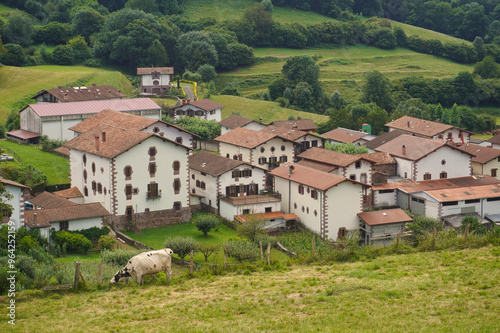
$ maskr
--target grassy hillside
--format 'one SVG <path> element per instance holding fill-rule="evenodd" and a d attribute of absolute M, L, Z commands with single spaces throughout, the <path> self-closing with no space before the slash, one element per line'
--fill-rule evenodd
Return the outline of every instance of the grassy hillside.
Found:
<path fill-rule="evenodd" d="M 185 0 L 183 4 L 183 11 L 182 16 L 192 19 L 197 19 L 209 17 L 215 18 L 221 21 L 240 19 L 245 9 L 254 5 L 256 0 Z M 334 19 L 314 12 L 306 11 L 302 11 L 294 8 L 273 6 L 273 17 L 275 21 L 282 23 L 290 23 L 299 22 L 305 25 L 319 23 L 325 21 L 338 21 Z M 437 39 L 442 42 L 451 41 L 459 43 L 470 43 L 470 42 L 426 29 L 417 27 L 394 21 L 390 21 L 393 26 L 398 26 L 405 30 L 406 34 L 416 35 L 430 39 Z"/>
<path fill-rule="evenodd" d="M 80 79 L 85 78 L 85 84 L 88 85 L 94 82 L 99 85 L 112 85 L 127 94 L 131 92 L 132 88 L 127 78 L 119 72 L 113 70 L 99 69 L 80 66 L 65 66 L 45 65 L 47 66 L 25 67 L 17 67 L 5 66 L 0 68 L 0 122 L 4 122 L 6 118 L 11 110 L 11 105 L 26 97 L 32 97 L 39 91 L 43 89 L 50 89 L 55 88 L 60 85 L 65 85 Z"/>
<path fill-rule="evenodd" d="M 300 50 L 277 48 L 255 48 L 255 57 L 274 57 L 273 61 L 261 61 L 252 66 L 239 69 L 219 75 L 219 86 L 237 79 L 240 84 L 242 94 L 246 96 L 267 90 L 267 85 L 279 75 L 287 57 L 302 55 L 310 55 L 319 58 L 317 62 L 320 66 L 320 79 L 325 92 L 329 94 L 336 90 L 340 91 L 345 98 L 353 100 L 359 98 L 361 87 L 361 82 L 365 73 L 373 69 L 377 69 L 392 80 L 412 74 L 433 78 L 440 78 L 451 77 L 462 71 L 472 71 L 473 66 L 460 64 L 441 58 L 430 55 L 421 54 L 407 49 L 399 48 L 392 50 L 384 50 L 367 46 L 341 47 L 330 45 L 325 45 L 321 48 L 315 48 Z M 277 58 L 283 58 L 280 62 Z"/>
<path fill-rule="evenodd" d="M 233 113 L 238 113 L 242 116 L 252 119 L 257 120 L 261 117 L 263 122 L 267 123 L 276 120 L 287 120 L 290 114 L 295 117 L 299 116 L 303 119 L 311 119 L 316 123 L 320 123 L 326 120 L 328 118 L 323 115 L 309 113 L 280 107 L 278 103 L 258 100 L 253 100 L 241 97 L 224 95 L 220 95 L 218 96 L 211 96 L 211 99 L 226 106 L 226 107 L 222 109 L 222 119 L 226 118 Z"/>
<path fill-rule="evenodd" d="M 278 271 L 253 271 L 248 269 L 240 275 L 201 276 L 190 279 L 175 276 L 170 287 L 150 284 L 137 288 L 134 283 L 96 292 L 64 293 L 21 292 L 16 294 L 16 325 L 8 329 L 21 332 L 77 332 L 85 328 L 85 332 L 119 331 L 136 332 L 154 332 L 161 330 L 171 332 L 362 332 L 370 331 L 395 332 L 409 331 L 440 332 L 491 332 L 500 330 L 498 311 L 500 304 L 500 290 L 498 283 L 500 276 L 500 247 L 489 246 L 485 248 L 380 257 L 366 262 L 340 263 L 324 266 L 291 266 Z M 5 296 L 0 298 L 1 307 L 6 307 L 9 300 Z M 0 325 L 6 329 L 8 325 L 4 319 Z"/>

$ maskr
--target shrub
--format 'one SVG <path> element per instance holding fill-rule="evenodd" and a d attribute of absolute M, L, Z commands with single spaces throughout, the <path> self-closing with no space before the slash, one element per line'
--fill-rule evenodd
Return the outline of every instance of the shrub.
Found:
<path fill-rule="evenodd" d="M 208 232 L 209 232 L 216 227 L 219 222 L 219 219 L 215 216 L 211 214 L 199 214 L 194 220 L 195 226 L 197 227 L 198 231 L 201 231 L 206 238 Z"/>
<path fill-rule="evenodd" d="M 83 65 L 88 67 L 99 68 L 103 66 L 103 63 L 101 59 L 92 58 L 84 61 Z"/>
<path fill-rule="evenodd" d="M 143 250 L 130 250 L 118 249 L 114 251 L 105 250 L 101 252 L 100 257 L 102 262 L 110 264 L 114 264 L 120 266 L 125 266 L 131 258 L 145 251 Z"/>
<path fill-rule="evenodd" d="M 430 218 L 425 216 L 413 216 L 413 222 L 407 224 L 406 229 L 411 232 L 411 236 L 407 239 L 416 243 L 420 239 L 421 239 L 426 235 L 433 232 L 435 227 L 437 232 L 441 231 L 443 228 L 442 223 L 435 219 Z"/>
<path fill-rule="evenodd" d="M 98 243 L 100 248 L 112 251 L 114 249 L 115 241 L 113 237 L 109 235 L 103 235 L 99 238 Z"/>
<path fill-rule="evenodd" d="M 65 142 L 65 141 L 53 139 L 49 139 L 47 135 L 42 135 L 40 138 L 40 146 L 41 144 L 43 150 L 46 151 L 52 151 L 62 146 Z"/>
<path fill-rule="evenodd" d="M 107 227 L 100 228 L 98 227 L 93 227 L 89 228 L 80 230 L 73 232 L 76 233 L 81 234 L 94 243 L 97 243 L 100 237 L 104 235 L 108 235 L 110 231 L 111 230 Z"/>
<path fill-rule="evenodd" d="M 248 221 L 240 224 L 236 227 L 236 231 L 238 235 L 248 238 L 252 243 L 255 239 L 257 235 L 262 235 L 266 234 L 265 229 L 264 231 L 265 222 L 261 219 L 256 218 L 252 218 Z"/>
<path fill-rule="evenodd" d="M 281 107 L 285 107 L 287 105 L 288 101 L 283 97 L 279 97 L 275 100 L 280 106 Z"/>
<path fill-rule="evenodd" d="M 219 251 L 220 247 L 218 245 L 214 244 L 206 244 L 202 243 L 198 245 L 198 251 L 203 254 L 204 258 L 205 256 L 205 261 L 208 261 L 208 258 L 214 253 L 218 251 Z"/>
<path fill-rule="evenodd" d="M 482 235 L 486 233 L 486 228 L 480 223 L 476 217 L 471 216 L 467 216 L 462 219 L 460 228 L 461 232 L 465 232 L 467 225 L 470 225 L 469 230 L 469 232 L 473 232 L 478 235 Z"/>
<path fill-rule="evenodd" d="M 77 233 L 71 233 L 67 231 L 60 231 L 53 234 L 53 239 L 55 243 L 64 246 L 64 243 L 69 251 L 73 250 L 80 249 L 86 252 L 92 247 L 92 243 L 89 239 L 82 235 Z"/>
<path fill-rule="evenodd" d="M 191 237 L 176 237 L 170 238 L 170 237 L 165 240 L 164 244 L 164 248 L 169 248 L 183 260 L 191 251 L 196 251 L 198 248 L 198 243 Z"/>
<path fill-rule="evenodd" d="M 245 260 L 250 261 L 255 261 L 259 256 L 259 251 L 252 242 L 237 237 L 233 237 L 224 243 L 227 255 L 241 262 Z"/>
<path fill-rule="evenodd" d="M 21 255 L 20 255 L 16 257 L 15 265 L 17 270 L 23 273 L 31 279 L 35 278 L 35 273 L 36 261 L 32 258 L 27 256 Z"/>
<path fill-rule="evenodd" d="M 205 65 L 202 65 L 198 68 L 197 73 L 198 74 L 201 76 L 203 82 L 207 82 L 215 80 L 217 75 L 214 66 L 207 64 L 203 64 Z"/>
<path fill-rule="evenodd" d="M 41 247 L 31 247 L 29 251 L 29 256 L 31 257 L 39 263 L 47 263 L 51 264 L 53 261 L 53 256 L 47 252 Z"/>
<path fill-rule="evenodd" d="M 19 241 L 17 243 L 17 248 L 23 252 L 27 254 L 29 252 L 30 248 L 32 248 L 40 246 L 40 244 L 34 239 L 30 236 L 29 235 L 24 237 Z"/>

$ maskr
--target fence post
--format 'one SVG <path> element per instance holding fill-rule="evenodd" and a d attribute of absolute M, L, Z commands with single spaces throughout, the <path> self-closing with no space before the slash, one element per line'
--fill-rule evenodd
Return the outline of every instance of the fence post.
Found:
<path fill-rule="evenodd" d="M 313 256 L 316 257 L 316 253 L 315 240 L 315 235 L 313 235 L 312 242 L 312 244 Z"/>
<path fill-rule="evenodd" d="M 102 282 L 102 263 L 99 263 L 98 279 L 98 283 L 101 284 Z"/>
<path fill-rule="evenodd" d="M 76 262 L 75 274 L 74 285 L 74 290 L 76 291 L 78 289 L 80 274 L 80 263 L 78 262 Z"/>
<path fill-rule="evenodd" d="M 227 249 L 225 245 L 224 247 L 224 269 L 228 268 L 227 267 Z"/>
<path fill-rule="evenodd" d="M 194 263 L 193 258 L 194 252 L 195 251 L 191 250 L 190 255 L 190 275 L 194 274 L 193 273 L 193 269 Z"/>
<path fill-rule="evenodd" d="M 267 249 L 267 263 L 269 267 L 270 265 L 270 254 L 271 244 L 269 241 Z"/>
<path fill-rule="evenodd" d="M 263 265 L 264 263 L 264 254 L 263 250 L 262 241 L 259 241 L 259 245 L 261 254 L 261 259 Z"/>
<path fill-rule="evenodd" d="M 467 242 L 469 230 L 471 225 L 472 224 L 468 223 L 465 229 L 465 233 L 464 238 L 465 238 L 465 242 Z"/>
<path fill-rule="evenodd" d="M 433 250 L 435 248 L 436 236 L 436 227 L 434 227 L 433 230 L 432 245 Z"/>

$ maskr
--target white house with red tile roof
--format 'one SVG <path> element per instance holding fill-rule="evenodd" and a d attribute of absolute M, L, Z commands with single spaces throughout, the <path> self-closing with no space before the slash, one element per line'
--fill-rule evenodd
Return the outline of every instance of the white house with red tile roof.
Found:
<path fill-rule="evenodd" d="M 261 195 L 261 191 L 265 189 L 265 170 L 259 167 L 253 166 L 246 162 L 235 160 L 205 151 L 201 151 L 189 157 L 190 179 L 190 192 L 204 197 L 200 201 L 209 208 L 209 210 L 229 220 L 233 220 L 235 215 L 255 213 L 263 213 L 267 211 L 280 211 L 280 199 L 270 195 Z"/>
<path fill-rule="evenodd" d="M 463 177 L 471 175 L 472 171 L 472 158 L 473 154 L 455 146 L 446 143 L 441 140 L 434 140 L 416 136 L 408 135 L 401 135 L 378 147 L 375 151 L 389 153 L 397 161 L 397 175 L 404 178 L 417 181 L 424 180 Z"/>
<path fill-rule="evenodd" d="M 224 134 L 236 128 L 240 127 L 256 131 L 262 130 L 268 126 L 268 124 L 262 123 L 262 120 L 257 121 L 244 117 L 237 115 L 232 115 L 219 122 L 219 124 L 221 127 L 221 134 Z"/>
<path fill-rule="evenodd" d="M 485 141 L 488 143 L 491 148 L 500 149 L 500 134 L 498 134 L 487 140 Z"/>
<path fill-rule="evenodd" d="M 296 155 L 312 147 L 324 148 L 324 137 L 313 132 L 309 132 L 292 129 L 288 129 L 283 127 L 279 127 L 270 125 L 260 130 L 260 131 L 268 133 L 274 134 L 282 138 L 296 142 Z"/>
<path fill-rule="evenodd" d="M 285 139 L 275 134 L 252 130 L 239 127 L 214 139 L 219 142 L 219 151 L 220 155 L 229 158 L 236 159 L 247 162 L 252 165 L 270 169 L 282 163 L 289 161 L 294 161 L 295 157 L 295 142 L 291 140 Z"/>
<path fill-rule="evenodd" d="M 348 143 L 352 143 L 358 145 L 362 145 L 368 142 L 376 136 L 371 135 L 368 133 L 349 129 L 341 128 L 339 127 L 323 134 L 322 135 L 329 141 L 327 142 L 331 144 Z"/>
<path fill-rule="evenodd" d="M 135 99 L 125 99 L 90 101 L 84 101 L 68 103 L 57 103 L 31 104 L 20 110 L 20 125 L 21 129 L 38 135 L 38 136 L 45 135 L 54 140 L 70 140 L 74 137 L 74 133 L 69 128 L 76 125 L 82 121 L 103 110 L 108 109 L 153 119 L 160 120 L 162 115 L 162 111 L 160 106 L 150 99 L 144 98 L 137 98 Z M 10 132 L 10 135 L 15 136 L 15 132 Z"/>
<path fill-rule="evenodd" d="M 162 95 L 166 93 L 170 88 L 174 73 L 174 67 L 148 67 L 146 68 L 137 68 L 137 75 L 141 78 L 140 89 L 142 95 Z"/>
<path fill-rule="evenodd" d="M 4 215 L 1 223 L 4 224 L 10 221 L 14 223 L 15 230 L 25 226 L 25 204 L 26 200 L 30 197 L 30 189 L 29 187 L 13 181 L 0 177 L 0 182 L 5 188 L 8 194 L 12 196 L 11 198 L 4 200 L 4 202 L 12 206 L 13 210 L 11 216 Z"/>
<path fill-rule="evenodd" d="M 403 117 L 386 124 L 390 131 L 395 130 L 403 131 L 409 134 L 430 139 L 435 139 L 455 144 L 465 144 L 470 142 L 470 138 L 471 132 L 466 130 L 455 127 L 454 126 L 436 122 L 407 116 L 403 116 Z"/>
<path fill-rule="evenodd" d="M 273 191 L 281 194 L 281 206 L 283 212 L 296 214 L 306 228 L 326 239 L 335 240 L 350 231 L 359 229 L 358 213 L 362 211 L 362 205 L 369 186 L 348 179 L 344 177 L 324 172 L 296 164 L 286 163 L 269 172 L 274 178 Z"/>
<path fill-rule="evenodd" d="M 470 144 L 471 145 L 462 146 L 460 147 L 476 155 L 472 157 L 472 175 L 489 175 L 498 179 L 500 179 L 500 175 L 499 171 L 500 167 L 500 149 L 493 148 Z"/>
<path fill-rule="evenodd" d="M 64 145 L 70 150 L 70 163 L 71 185 L 76 187 L 84 194 L 84 203 L 99 202 L 112 214 L 111 219 L 116 228 L 146 228 L 187 221 L 190 219 L 190 209 L 188 157 L 192 149 L 179 143 L 154 133 L 149 133 L 112 126 L 104 122 L 84 132 Z"/>
<path fill-rule="evenodd" d="M 206 120 L 213 120 L 219 123 L 222 119 L 222 110 L 225 106 L 219 103 L 212 101 L 208 99 L 202 99 L 195 101 L 187 102 L 175 108 L 174 109 L 174 118 L 179 118 L 183 116 L 194 117 Z"/>

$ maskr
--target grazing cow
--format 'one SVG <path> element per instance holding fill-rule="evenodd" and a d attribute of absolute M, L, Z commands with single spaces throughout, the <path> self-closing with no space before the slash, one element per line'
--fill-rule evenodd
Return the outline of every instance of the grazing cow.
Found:
<path fill-rule="evenodd" d="M 131 258 L 123 269 L 117 272 L 110 282 L 112 283 L 116 283 L 124 279 L 131 277 L 137 281 L 138 285 L 142 285 L 144 282 L 144 275 L 154 275 L 160 272 L 164 271 L 168 279 L 172 276 L 171 261 L 171 256 L 174 252 L 170 249 L 166 248 L 161 250 L 144 252 Z"/>

